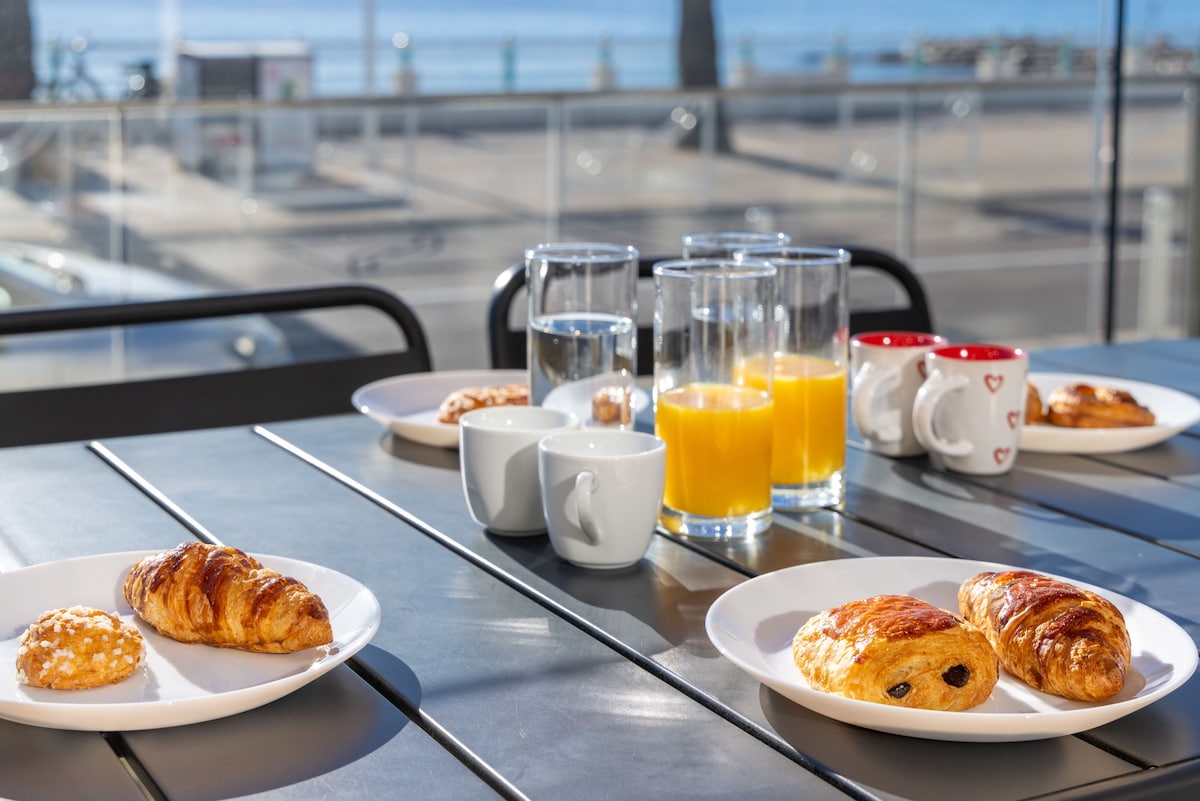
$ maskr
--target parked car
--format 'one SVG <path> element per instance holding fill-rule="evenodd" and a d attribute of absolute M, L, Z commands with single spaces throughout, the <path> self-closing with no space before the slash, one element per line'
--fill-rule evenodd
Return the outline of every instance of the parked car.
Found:
<path fill-rule="evenodd" d="M 293 360 L 292 350 L 283 331 L 263 316 L 247 316 L 110 329 L 0 338 L 0 389 L 9 389 L 76 384 L 277 364 Z M 7 309 L 162 299 L 203 294 L 212 290 L 144 267 L 111 262 L 80 253 L 29 244 L 0 241 L 0 313 Z"/>

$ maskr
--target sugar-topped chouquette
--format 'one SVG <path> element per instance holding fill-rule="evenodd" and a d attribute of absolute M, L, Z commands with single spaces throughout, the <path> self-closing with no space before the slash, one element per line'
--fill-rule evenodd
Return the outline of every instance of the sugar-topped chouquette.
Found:
<path fill-rule="evenodd" d="M 116 615 L 91 607 L 75 606 L 45 612 L 20 636 L 16 662 L 17 681 L 35 687 L 63 690 L 88 689 L 117 683 L 132 675 L 144 659 L 145 650 L 142 636 L 134 626 L 122 622 Z"/>

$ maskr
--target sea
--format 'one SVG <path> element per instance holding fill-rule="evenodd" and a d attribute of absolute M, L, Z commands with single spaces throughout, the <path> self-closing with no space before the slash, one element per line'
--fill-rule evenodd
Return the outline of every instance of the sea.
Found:
<path fill-rule="evenodd" d="M 356 96 L 405 90 L 436 94 L 560 91 L 585 91 L 602 85 L 630 89 L 662 89 L 677 86 L 677 40 L 682 0 L 278 0 L 29 0 L 35 38 L 35 65 L 42 83 L 50 81 L 56 66 L 60 81 L 78 72 L 91 77 L 108 99 L 126 96 L 142 63 L 165 80 L 177 75 L 179 44 L 226 43 L 249 54 L 273 43 L 292 42 L 310 61 L 311 79 L 306 92 L 312 96 Z M 760 75 L 818 75 L 833 54 L 842 55 L 851 81 L 866 82 L 964 77 L 974 70 L 963 65 L 929 64 L 916 57 L 921 42 L 1028 37 L 1083 48 L 1111 44 L 1118 7 L 1123 9 L 1127 42 L 1137 46 L 1164 41 L 1181 48 L 1200 48 L 1200 2 L 1187 0 L 712 0 L 722 83 L 727 83 L 748 64 Z"/>

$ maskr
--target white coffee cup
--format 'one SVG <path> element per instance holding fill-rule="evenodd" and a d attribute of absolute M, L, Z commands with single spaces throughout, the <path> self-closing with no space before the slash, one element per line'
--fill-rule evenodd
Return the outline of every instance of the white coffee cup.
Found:
<path fill-rule="evenodd" d="M 552 546 L 560 557 L 576 565 L 591 568 L 619 568 L 637 563 L 645 554 L 656 526 L 665 484 L 666 444 L 654 435 L 626 430 L 588 428 L 544 437 L 539 444 L 539 468 L 544 513 Z"/>
<path fill-rule="evenodd" d="M 968 344 L 935 348 L 925 355 L 927 378 L 917 393 L 913 410 L 913 426 L 916 437 L 929 453 L 934 464 L 956 472 L 980 475 L 995 475 L 1009 471 L 1015 461 L 1024 415 L 1028 361 L 1027 355 L 1020 349 L 994 345 Z"/>
<path fill-rule="evenodd" d="M 496 406 L 477 409 L 463 414 L 460 420 L 460 458 L 464 494 L 472 518 L 494 533 L 512 536 L 525 536 L 546 532 L 538 474 L 538 441 L 546 435 L 579 428 L 579 418 L 570 412 L 535 406 Z"/>
<path fill-rule="evenodd" d="M 912 407 L 918 390 L 926 377 L 925 354 L 934 348 L 950 344 L 944 337 L 930 333 L 888 332 L 863 332 L 850 339 L 850 359 L 852 382 L 852 414 L 855 425 L 871 450 L 889 456 L 914 456 L 924 453 L 924 449 L 914 436 L 912 424 Z"/>

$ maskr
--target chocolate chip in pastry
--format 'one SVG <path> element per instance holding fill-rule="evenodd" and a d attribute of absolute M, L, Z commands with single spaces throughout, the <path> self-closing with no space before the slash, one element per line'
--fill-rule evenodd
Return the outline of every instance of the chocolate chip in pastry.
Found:
<path fill-rule="evenodd" d="M 986 701 L 998 680 L 998 660 L 987 640 L 974 626 L 955 614 L 908 595 L 878 595 L 830 608 L 809 619 L 793 638 L 793 659 L 812 688 L 860 700 L 905 707 L 947 711 L 967 710 Z"/>

